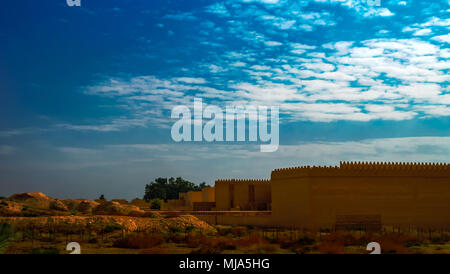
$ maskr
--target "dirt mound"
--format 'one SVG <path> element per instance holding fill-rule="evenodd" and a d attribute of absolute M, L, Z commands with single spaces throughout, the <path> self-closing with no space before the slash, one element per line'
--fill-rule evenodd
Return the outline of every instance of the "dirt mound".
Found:
<path fill-rule="evenodd" d="M 110 201 L 114 202 L 118 202 L 118 203 L 126 205 L 129 204 L 127 200 L 125 199 L 113 199 Z"/>
<path fill-rule="evenodd" d="M 50 209 L 51 209 L 59 211 L 67 211 L 69 210 L 67 206 L 67 205 L 64 204 L 63 201 L 59 200 L 55 200 L 50 203 Z"/>
<path fill-rule="evenodd" d="M 123 199 L 119 199 L 112 201 L 100 200 L 100 202 L 82 199 L 56 199 L 49 197 L 42 193 L 38 192 L 28 192 L 15 194 L 6 199 L 2 199 L 2 203 L 0 205 L 0 216 L 11 217 L 9 216 L 26 217 L 53 216 L 76 215 L 109 215 L 122 216 L 147 217 L 146 212 L 142 210 L 139 206 L 129 203 Z"/>
<path fill-rule="evenodd" d="M 19 229 L 25 229 L 31 227 L 35 229 L 42 230 L 51 229 L 65 231 L 75 231 L 86 230 L 98 232 L 104 230 L 107 226 L 114 227 L 119 227 L 127 231 L 144 231 L 165 233 L 175 228 L 182 231 L 188 228 L 193 228 L 203 232 L 214 232 L 215 230 L 212 226 L 191 215 L 185 215 L 174 218 L 145 218 L 137 217 L 115 216 L 62 216 L 40 217 L 0 217 L 0 223 L 9 223 L 16 226 Z"/>
<path fill-rule="evenodd" d="M 71 211 L 76 210 L 76 209 L 80 203 L 81 202 L 80 200 L 68 199 L 61 199 L 61 201 L 68 209 L 69 210 Z"/>
<path fill-rule="evenodd" d="M 76 210 L 80 213 L 86 214 L 90 214 L 94 212 L 92 211 L 101 204 L 99 203 L 94 201 L 86 200 L 79 200 L 79 202 L 76 208 Z"/>
<path fill-rule="evenodd" d="M 50 209 L 50 205 L 54 199 L 43 194 L 44 193 L 38 192 L 31 192 L 29 193 L 21 193 L 15 194 L 9 197 L 7 200 L 21 204 L 23 207 L 42 210 L 46 210 Z"/>
<path fill-rule="evenodd" d="M 110 201 L 112 202 L 103 202 L 93 209 L 93 213 L 97 215 L 127 215 L 131 213 L 132 212 L 137 213 L 135 212 L 140 212 L 145 213 L 138 207 L 133 205 L 121 204 L 120 203 L 115 201 Z"/>
<path fill-rule="evenodd" d="M 17 202 L 5 200 L 1 200 L 3 201 L 0 201 L 0 215 L 3 216 L 16 216 L 20 215 L 23 209 L 23 206 Z"/>
<path fill-rule="evenodd" d="M 28 192 L 26 193 L 20 193 L 14 194 L 8 198 L 10 199 L 8 200 L 19 201 L 23 201 L 31 199 L 40 199 L 51 200 L 53 199 L 40 192 Z"/>
<path fill-rule="evenodd" d="M 142 199 L 134 198 L 136 199 L 133 199 L 130 203 L 130 204 L 140 207 L 150 207 L 150 203 L 148 202 L 146 202 Z"/>

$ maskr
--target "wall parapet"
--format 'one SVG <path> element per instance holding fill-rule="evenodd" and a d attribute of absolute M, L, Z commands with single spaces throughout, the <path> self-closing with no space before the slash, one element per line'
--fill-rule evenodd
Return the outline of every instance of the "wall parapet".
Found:
<path fill-rule="evenodd" d="M 444 163 L 417 163 L 395 162 L 340 162 L 340 166 L 302 166 L 276 169 L 271 172 L 271 179 L 276 179 L 292 177 L 317 177 L 338 176 L 361 177 L 359 176 L 390 177 L 426 176 L 428 177 L 450 177 L 450 164 Z"/>
<path fill-rule="evenodd" d="M 270 180 L 262 179 L 219 179 L 214 182 L 217 184 L 224 184 L 236 183 L 238 184 L 242 183 L 247 183 L 264 184 L 269 184 L 270 182 Z"/>

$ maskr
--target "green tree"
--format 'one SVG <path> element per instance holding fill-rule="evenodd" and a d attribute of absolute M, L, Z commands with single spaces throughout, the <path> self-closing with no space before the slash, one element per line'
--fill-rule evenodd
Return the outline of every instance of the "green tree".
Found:
<path fill-rule="evenodd" d="M 167 178 L 157 178 L 153 181 L 145 186 L 145 193 L 143 199 L 147 202 L 148 202 L 153 199 L 157 198 L 165 200 L 167 199 L 166 192 L 168 183 L 167 182 Z"/>
<path fill-rule="evenodd" d="M 143 199 L 148 202 L 153 199 L 161 199 L 165 201 L 169 199 L 178 199 L 178 193 L 184 193 L 190 191 L 200 191 L 202 188 L 207 186 L 205 182 L 203 182 L 199 185 L 197 185 L 180 177 L 174 178 L 172 177 L 168 179 L 159 177 L 145 186 L 145 193 Z"/>
<path fill-rule="evenodd" d="M 161 209 L 162 201 L 163 200 L 159 199 L 155 198 L 157 199 L 152 199 L 150 202 L 150 207 L 151 209 L 155 209 L 159 210 Z"/>

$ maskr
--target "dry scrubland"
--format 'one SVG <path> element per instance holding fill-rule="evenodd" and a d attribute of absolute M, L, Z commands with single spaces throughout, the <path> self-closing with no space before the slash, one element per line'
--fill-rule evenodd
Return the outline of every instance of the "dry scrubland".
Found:
<path fill-rule="evenodd" d="M 292 230 L 271 229 L 272 230 L 249 227 L 212 226 L 190 215 L 161 216 L 157 211 L 150 212 L 142 210 L 138 205 L 147 206 L 141 201 L 135 201 L 135 205 L 122 201 L 94 201 L 50 198 L 41 193 L 22 193 L 0 200 L 0 236 L 0 253 L 70 253 L 64 250 L 68 242 L 75 241 L 80 243 L 82 253 L 232 253 L 264 254 L 271 253 L 295 253 L 299 254 L 318 253 L 368 253 L 365 249 L 368 242 L 375 241 L 381 243 L 382 253 L 450 253 L 450 234 L 442 231 L 411 231 L 407 233 L 392 232 L 389 228 L 382 233 L 350 232 L 311 232 Z"/>

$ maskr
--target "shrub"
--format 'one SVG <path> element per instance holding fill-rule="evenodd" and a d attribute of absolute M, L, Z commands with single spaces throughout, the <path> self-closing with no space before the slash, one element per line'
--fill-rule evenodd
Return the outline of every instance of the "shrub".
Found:
<path fill-rule="evenodd" d="M 133 217 L 144 217 L 145 213 L 140 211 L 133 210 L 129 212 L 128 215 L 128 216 Z"/>
<path fill-rule="evenodd" d="M 277 249 L 275 245 L 268 244 L 264 244 L 260 246 L 258 250 L 259 252 L 259 253 L 263 254 L 270 253 L 268 254 L 273 253 L 277 250 Z"/>
<path fill-rule="evenodd" d="M 361 245 L 361 240 L 354 235 L 350 232 L 334 232 L 322 238 L 324 241 L 337 242 L 345 246 L 360 245 Z"/>
<path fill-rule="evenodd" d="M 237 246 L 245 246 L 260 245 L 264 245 L 268 244 L 268 241 L 263 238 L 258 232 L 251 232 L 248 236 L 242 237 L 238 239 L 235 239 L 235 242 Z"/>
<path fill-rule="evenodd" d="M 307 246 L 301 246 L 303 247 L 298 247 L 293 250 L 296 254 L 305 254 L 311 251 L 313 249 Z"/>
<path fill-rule="evenodd" d="M 12 235 L 11 225 L 7 223 L 0 223 L 0 250 L 4 247 L 6 246 L 8 240 Z"/>
<path fill-rule="evenodd" d="M 161 247 L 156 247 L 154 248 L 149 249 L 145 249 L 141 251 L 140 250 L 140 254 L 168 254 L 170 249 Z"/>
<path fill-rule="evenodd" d="M 136 234 L 130 235 L 122 239 L 116 240 L 113 244 L 114 247 L 125 248 L 140 249 L 151 248 L 159 245 L 165 242 L 165 238 L 162 235 L 158 234 L 149 234 L 146 233 L 142 234 Z"/>
<path fill-rule="evenodd" d="M 318 251 L 319 249 L 320 253 L 329 254 L 343 254 L 344 252 L 344 246 L 343 244 L 339 242 L 327 241 L 323 241 L 318 244 Z"/>
<path fill-rule="evenodd" d="M 297 244 L 304 245 L 312 245 L 316 242 L 315 239 L 306 235 L 302 236 L 300 236 L 297 241 L 299 243 Z"/>
<path fill-rule="evenodd" d="M 155 218 L 161 217 L 161 214 L 157 212 L 144 212 L 142 216 L 142 217 L 146 217 Z"/>
<path fill-rule="evenodd" d="M 414 236 L 407 235 L 403 235 L 396 233 L 391 233 L 377 237 L 374 237 L 374 241 L 380 243 L 381 247 L 381 252 L 384 253 L 407 254 L 412 252 L 408 248 L 412 244 L 417 245 L 420 241 Z"/>
<path fill-rule="evenodd" d="M 35 248 L 31 249 L 30 254 L 58 254 L 60 253 L 58 249 L 53 247 L 48 247 L 50 248 Z"/>
<path fill-rule="evenodd" d="M 161 199 L 152 199 L 150 202 L 150 207 L 151 209 L 155 209 L 159 210 L 161 209 L 162 201 Z"/>
<path fill-rule="evenodd" d="M 123 228 L 122 226 L 115 224 L 110 224 L 106 225 L 103 229 L 104 234 L 105 233 L 109 233 L 113 232 L 117 230 L 122 230 Z"/>
<path fill-rule="evenodd" d="M 191 252 L 191 253 L 196 254 L 216 254 L 220 253 L 224 250 L 234 250 L 236 249 L 236 245 L 234 239 L 226 238 L 222 237 L 218 238 L 207 238 L 205 237 L 201 240 L 200 244 L 200 248 Z"/>
<path fill-rule="evenodd" d="M 180 212 L 170 211 L 166 213 L 165 218 L 175 218 L 180 216 L 181 214 Z"/>
<path fill-rule="evenodd" d="M 169 237 L 169 240 L 174 243 L 182 243 L 186 241 L 186 237 L 183 235 L 179 233 L 175 234 L 174 234 Z"/>
<path fill-rule="evenodd" d="M 439 236 L 437 237 L 432 237 L 430 240 L 431 243 L 434 244 L 444 244 L 445 241 L 440 237 Z"/>
<path fill-rule="evenodd" d="M 200 235 L 189 235 L 186 240 L 186 246 L 190 248 L 194 248 L 199 247 L 201 243 L 205 238 L 204 236 Z"/>
<path fill-rule="evenodd" d="M 280 248 L 285 249 L 294 249 L 298 246 L 299 246 L 298 242 L 287 239 L 282 239 L 277 242 L 280 244 Z"/>
<path fill-rule="evenodd" d="M 195 226 L 191 224 L 191 225 L 185 227 L 185 232 L 188 233 L 193 232 L 191 231 L 195 230 Z"/>
<path fill-rule="evenodd" d="M 241 237 L 245 235 L 247 235 L 248 232 L 246 227 L 236 227 L 222 226 L 218 226 L 217 228 L 219 237 L 220 236 L 224 236 Z"/>
<path fill-rule="evenodd" d="M 40 214 L 37 212 L 31 211 L 27 211 L 22 214 L 25 217 L 38 217 L 46 214 Z"/>
<path fill-rule="evenodd" d="M 169 228 L 169 232 L 172 233 L 181 233 L 182 231 L 182 229 L 178 226 L 177 226 L 173 225 L 175 226 L 170 226 Z"/>

